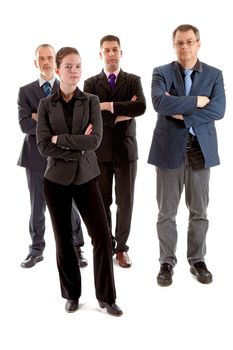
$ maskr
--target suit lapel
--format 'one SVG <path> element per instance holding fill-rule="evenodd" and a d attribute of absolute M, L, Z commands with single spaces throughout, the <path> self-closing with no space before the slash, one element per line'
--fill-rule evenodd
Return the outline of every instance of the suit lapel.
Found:
<path fill-rule="evenodd" d="M 38 97 L 40 99 L 44 98 L 46 97 L 43 91 L 42 87 L 40 87 L 39 82 L 39 80 L 36 80 L 33 84 L 33 89 L 35 93 Z M 59 81 L 58 79 L 55 79 L 52 90 L 52 93 L 56 92 L 59 87 L 60 82 Z"/>
<path fill-rule="evenodd" d="M 39 99 L 39 100 L 45 97 L 45 95 L 42 89 L 39 84 L 39 80 L 36 80 L 33 84 L 33 90 L 35 94 Z"/>
<path fill-rule="evenodd" d="M 56 92 L 59 87 L 60 83 L 58 79 L 55 79 L 52 90 L 52 94 L 53 92 L 54 94 L 55 90 Z"/>
<path fill-rule="evenodd" d="M 189 95 L 198 96 L 198 92 L 200 89 L 200 82 L 202 78 L 201 72 L 199 71 L 195 71 L 194 74 L 191 88 L 190 93 L 191 94 Z"/>
<path fill-rule="evenodd" d="M 60 93 L 58 89 L 57 89 L 53 95 L 51 95 L 50 104 L 50 116 L 53 115 L 52 119 L 50 119 L 52 125 L 57 129 L 58 133 L 69 133 L 64 115 L 63 110 L 62 104 L 60 100 Z M 73 114 L 72 129 L 72 133 L 81 133 L 82 127 L 82 126 L 87 124 L 89 120 L 85 120 L 85 105 L 84 100 L 86 100 L 86 96 L 77 87 L 77 97 L 78 97 L 75 101 L 74 109 Z M 86 119 L 88 119 L 87 116 Z"/>
<path fill-rule="evenodd" d="M 178 96 L 184 96 L 185 94 L 185 90 L 184 83 L 179 67 L 177 62 L 174 62 L 173 68 L 172 71 L 172 76 L 174 84 L 175 91 L 176 91 Z"/>
<path fill-rule="evenodd" d="M 108 94 L 112 91 L 109 83 L 107 79 L 106 75 L 103 70 L 97 77 L 98 82 L 100 87 L 104 89 Z"/>
<path fill-rule="evenodd" d="M 185 94 L 185 88 L 183 79 L 177 62 L 174 62 L 173 66 L 172 67 L 172 74 L 174 85 L 174 87 L 179 97 L 180 96 L 184 96 Z M 195 71 L 194 74 L 191 88 L 190 93 L 190 95 L 194 95 L 194 96 L 198 95 L 198 89 L 200 88 L 201 74 L 201 68 L 200 71 Z"/>
<path fill-rule="evenodd" d="M 85 127 L 86 125 L 87 127 L 89 119 L 88 113 L 85 113 L 85 104 L 83 99 L 79 99 L 75 101 L 75 103 L 73 115 L 72 129 L 72 133 L 77 134 L 81 134 Z"/>
<path fill-rule="evenodd" d="M 54 129 L 56 128 L 56 131 L 59 133 L 57 134 L 69 133 L 66 122 L 64 116 L 62 105 L 63 104 L 59 101 L 55 104 L 50 104 L 50 122 Z"/>
<path fill-rule="evenodd" d="M 112 90 L 108 81 L 106 75 L 103 70 L 100 74 L 99 74 L 97 78 L 100 86 L 107 92 L 107 94 L 109 97 L 110 98 L 116 94 L 126 83 L 126 77 L 127 79 L 126 73 L 121 70 L 120 70 L 119 74 L 117 78 L 115 88 Z"/>
<path fill-rule="evenodd" d="M 117 78 L 115 89 L 112 91 L 112 95 L 116 94 L 126 83 L 127 76 L 126 73 L 124 73 L 121 69 Z"/>

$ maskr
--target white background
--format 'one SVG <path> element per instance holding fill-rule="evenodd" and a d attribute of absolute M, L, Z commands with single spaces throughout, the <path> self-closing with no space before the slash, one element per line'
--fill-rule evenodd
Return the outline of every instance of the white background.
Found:
<path fill-rule="evenodd" d="M 232 171 L 231 119 L 233 95 L 231 90 L 232 74 L 232 39 L 230 2 L 172 0 L 164 1 L 82 1 L 37 1 L 25 0 L 17 1 L 7 0 L 1 7 L 0 15 L 1 45 L 0 65 L 1 69 L 0 93 L 1 99 L 1 127 L 0 136 L 1 170 L 0 175 L 1 197 L 0 312 L 1 328 L 0 349 L 91 349 L 123 349 L 127 348 L 192 350 L 197 349 L 232 349 L 232 342 L 232 252 Z M 25 270 L 20 267 L 21 261 L 26 257 L 29 241 L 28 225 L 29 211 L 29 198 L 24 169 L 16 166 L 23 139 L 17 120 L 17 95 L 19 87 L 36 79 L 38 73 L 34 66 L 34 50 L 40 43 L 51 43 L 57 51 L 61 46 L 75 46 L 80 52 L 83 63 L 83 79 L 100 72 L 102 65 L 99 55 L 99 39 L 106 34 L 115 34 L 121 38 L 123 54 L 121 66 L 124 70 L 141 76 L 147 103 L 147 112 L 137 120 L 137 132 L 140 158 L 138 164 L 134 212 L 131 235 L 129 240 L 130 254 L 133 264 L 131 269 L 122 269 L 114 262 L 118 302 L 125 314 L 120 318 L 115 318 L 101 312 L 97 304 L 93 287 L 92 256 L 90 241 L 85 231 L 85 252 L 90 266 L 82 270 L 83 284 L 80 310 L 71 316 L 64 311 L 64 301 L 60 296 L 60 290 L 55 261 L 54 241 L 49 216 L 47 220 L 45 260 L 31 269 Z M 212 169 L 211 174 L 209 216 L 210 224 L 207 241 L 207 264 L 214 277 L 212 285 L 201 285 L 191 276 L 186 258 L 186 244 L 187 212 L 182 198 L 177 220 L 179 236 L 177 252 L 178 263 L 175 269 L 173 286 L 166 288 L 157 287 L 156 278 L 159 269 L 156 227 L 157 210 L 155 192 L 155 169 L 146 163 L 156 116 L 151 104 L 150 93 L 152 71 L 154 67 L 176 59 L 171 40 L 171 34 L 175 27 L 187 22 L 198 27 L 201 33 L 202 46 L 199 53 L 200 60 L 223 70 L 227 100 L 226 118 L 217 122 L 221 166 Z"/>

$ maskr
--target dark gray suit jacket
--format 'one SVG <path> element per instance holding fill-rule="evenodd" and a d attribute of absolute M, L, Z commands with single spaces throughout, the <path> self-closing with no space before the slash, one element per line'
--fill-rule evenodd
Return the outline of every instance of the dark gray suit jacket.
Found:
<path fill-rule="evenodd" d="M 134 118 L 143 114 L 146 108 L 146 103 L 141 83 L 140 77 L 125 72 L 121 70 L 118 76 L 114 90 L 112 90 L 108 82 L 106 75 L 103 71 L 99 74 L 84 81 L 84 91 L 98 96 L 101 102 L 109 102 L 113 100 L 114 114 L 108 111 L 102 111 L 103 125 L 103 138 L 99 148 L 96 151 L 98 162 L 103 162 L 115 160 L 120 161 L 135 161 L 138 157 L 138 153 L 136 137 L 136 123 Z M 115 124 L 115 120 L 118 115 L 133 117 L 131 120 L 126 121 Z M 137 101 L 130 101 L 135 94 L 137 97 Z"/>
<path fill-rule="evenodd" d="M 66 124 L 59 90 L 50 96 L 40 101 L 38 112 L 37 137 L 37 142 L 40 153 L 47 158 L 48 163 L 44 176 L 49 180 L 64 185 L 68 185 L 72 183 L 79 185 L 86 182 L 99 175 L 100 173 L 96 157 L 94 150 L 99 146 L 102 136 L 102 122 L 99 101 L 98 97 L 90 94 L 85 93 L 77 88 L 76 93 L 77 98 L 74 105 L 72 133 L 70 134 Z M 89 124 L 92 124 L 93 130 L 91 135 L 85 135 L 85 130 Z M 58 135 L 57 144 L 51 142 L 52 135 Z"/>
<path fill-rule="evenodd" d="M 225 109 L 225 95 L 222 72 L 218 69 L 201 62 L 201 69 L 195 72 L 191 89 L 190 96 L 185 96 L 184 84 L 177 61 L 172 63 L 155 68 L 153 72 L 152 87 L 152 100 L 154 108 L 158 114 L 158 116 L 150 150 L 148 162 L 151 164 L 166 168 L 178 168 L 184 158 L 186 150 L 187 136 L 190 127 L 194 128 L 197 137 L 205 160 L 205 167 L 208 168 L 219 164 L 219 159 L 217 143 L 217 136 L 214 122 L 224 117 Z M 210 101 L 204 108 L 197 108 L 197 96 L 205 96 L 209 97 Z M 176 114 L 182 114 L 184 117 L 184 121 L 180 121 L 171 117 Z"/>
<path fill-rule="evenodd" d="M 39 172 L 44 173 L 46 166 L 46 158 L 42 157 L 39 152 L 36 141 L 36 128 L 37 122 L 31 118 L 32 113 L 37 113 L 39 103 L 41 99 L 45 97 L 43 90 L 39 85 L 39 81 L 37 80 L 33 82 L 22 87 L 20 87 L 18 95 L 18 115 L 20 127 L 25 136 L 22 147 L 20 155 L 18 160 L 17 165 Z M 53 86 L 53 92 L 57 90 L 59 86 L 59 81 L 56 79 Z"/>

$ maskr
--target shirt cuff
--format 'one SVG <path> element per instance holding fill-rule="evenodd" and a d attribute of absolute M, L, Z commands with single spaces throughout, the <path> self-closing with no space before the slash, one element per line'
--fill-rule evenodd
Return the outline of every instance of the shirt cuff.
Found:
<path fill-rule="evenodd" d="M 111 102 L 111 112 L 113 115 L 114 111 L 113 102 Z"/>

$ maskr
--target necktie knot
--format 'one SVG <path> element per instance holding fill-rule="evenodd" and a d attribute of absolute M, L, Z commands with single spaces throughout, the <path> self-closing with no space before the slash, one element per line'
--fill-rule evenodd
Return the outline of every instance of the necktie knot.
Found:
<path fill-rule="evenodd" d="M 51 93 L 52 87 L 51 89 L 51 85 L 48 81 L 44 83 L 43 86 L 43 90 L 46 96 L 49 96 Z"/>
<path fill-rule="evenodd" d="M 185 69 L 184 72 L 185 75 L 191 76 L 191 75 L 193 71 L 192 69 Z"/>
<path fill-rule="evenodd" d="M 108 78 L 109 83 L 112 89 L 114 89 L 116 80 L 116 75 L 113 73 L 111 73 Z"/>

